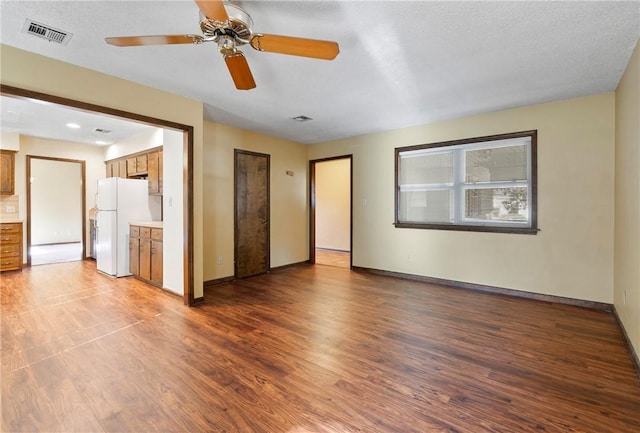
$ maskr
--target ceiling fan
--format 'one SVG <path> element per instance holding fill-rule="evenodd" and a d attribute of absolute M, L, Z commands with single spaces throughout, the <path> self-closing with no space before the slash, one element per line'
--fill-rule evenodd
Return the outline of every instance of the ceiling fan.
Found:
<path fill-rule="evenodd" d="M 221 0 L 194 0 L 201 12 L 200 27 L 203 35 L 186 34 L 182 35 L 130 36 L 105 38 L 106 43 L 121 47 L 151 45 L 178 44 L 200 44 L 206 42 L 217 42 L 219 52 L 223 55 L 225 62 L 237 89 L 242 90 L 248 90 L 257 87 L 246 59 L 241 51 L 236 47 L 248 44 L 258 51 L 262 51 L 328 60 L 334 59 L 339 54 L 339 47 L 336 42 L 277 35 L 254 33 L 252 29 L 253 21 L 249 14 L 238 6 Z"/>

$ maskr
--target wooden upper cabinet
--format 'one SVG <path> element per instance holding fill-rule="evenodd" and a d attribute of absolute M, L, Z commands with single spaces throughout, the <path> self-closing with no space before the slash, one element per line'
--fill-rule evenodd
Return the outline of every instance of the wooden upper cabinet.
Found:
<path fill-rule="evenodd" d="M 163 152 L 161 146 L 142 154 L 135 154 L 115 160 L 105 162 L 107 177 L 136 178 L 147 178 L 149 181 L 149 195 L 162 195 L 163 188 L 162 187 L 162 158 Z"/>
<path fill-rule="evenodd" d="M 131 157 L 126 159 L 126 167 L 127 177 L 134 177 L 143 175 L 147 175 L 148 168 L 147 167 L 147 154 L 137 155 L 139 156 Z"/>
<path fill-rule="evenodd" d="M 148 189 L 150 195 L 156 195 L 160 193 L 159 184 L 159 152 L 153 152 L 148 154 L 147 162 L 148 174 Z"/>
<path fill-rule="evenodd" d="M 158 190 L 159 188 L 159 194 L 162 195 L 163 193 L 163 151 L 161 148 L 158 153 L 158 173 L 159 185 Z"/>
<path fill-rule="evenodd" d="M 14 195 L 15 191 L 15 152 L 7 150 L 0 150 L 0 195 Z"/>

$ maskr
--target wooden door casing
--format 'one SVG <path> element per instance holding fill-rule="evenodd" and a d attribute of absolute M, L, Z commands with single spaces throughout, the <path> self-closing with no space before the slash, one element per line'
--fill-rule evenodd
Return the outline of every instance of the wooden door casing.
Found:
<path fill-rule="evenodd" d="M 235 167 L 234 195 L 235 213 L 234 229 L 235 263 L 234 269 L 236 278 L 242 278 L 267 272 L 270 267 L 270 242 L 269 235 L 270 227 L 269 220 L 270 216 L 269 195 L 270 155 L 245 151 L 236 149 L 234 153 Z"/>

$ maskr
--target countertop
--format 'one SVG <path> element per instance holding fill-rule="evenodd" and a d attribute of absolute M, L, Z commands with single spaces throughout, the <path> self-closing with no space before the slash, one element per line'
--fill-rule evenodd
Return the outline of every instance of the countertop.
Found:
<path fill-rule="evenodd" d="M 129 225 L 146 227 L 153 228 L 158 228 L 162 229 L 163 227 L 163 222 L 161 221 L 148 221 L 144 222 L 129 222 Z"/>
<path fill-rule="evenodd" d="M 23 223 L 24 221 L 20 219 L 12 219 L 4 218 L 0 220 L 0 223 Z"/>

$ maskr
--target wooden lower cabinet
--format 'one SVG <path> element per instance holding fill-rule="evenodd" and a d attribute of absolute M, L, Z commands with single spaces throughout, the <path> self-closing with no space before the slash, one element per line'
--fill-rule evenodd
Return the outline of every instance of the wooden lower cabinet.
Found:
<path fill-rule="evenodd" d="M 16 223 L 0 223 L 0 272 L 5 271 L 21 270 L 23 266 L 23 239 L 22 222 Z"/>
<path fill-rule="evenodd" d="M 137 277 L 160 287 L 163 285 L 163 233 L 162 229 L 131 225 L 130 228 L 130 241 L 129 245 L 130 251 L 130 272 Z"/>

